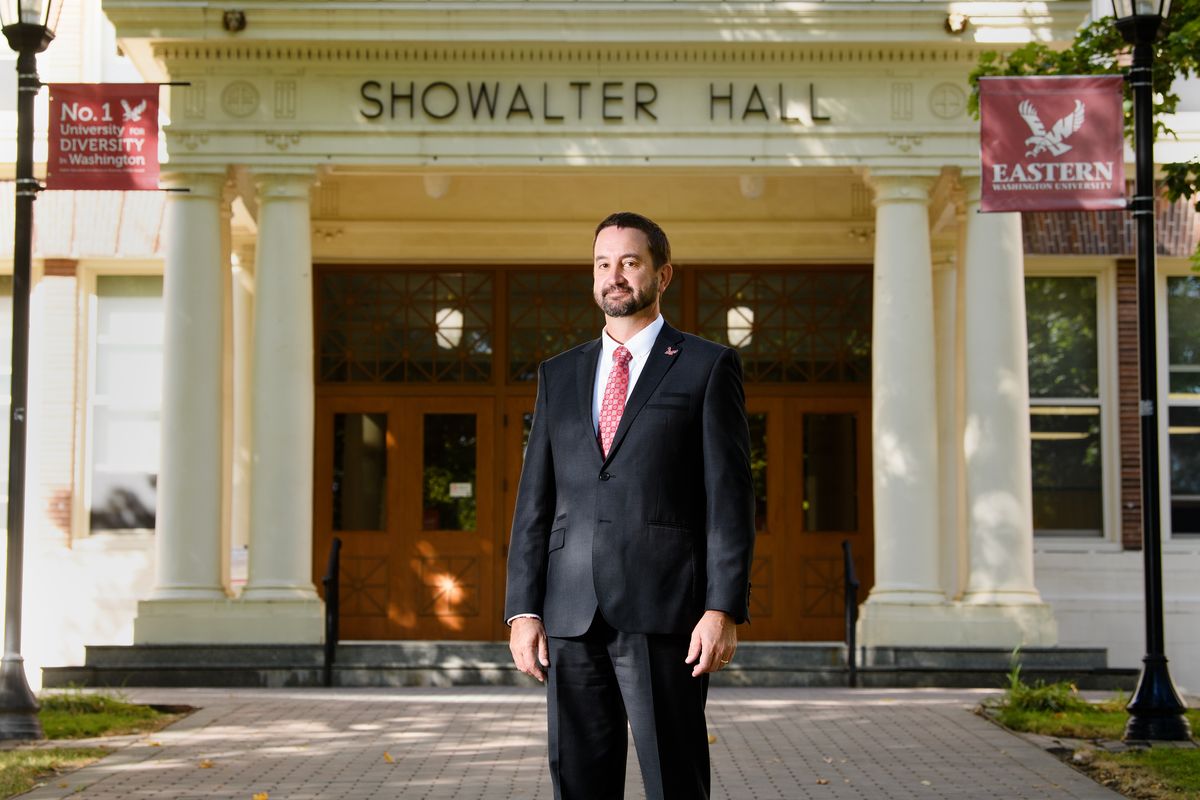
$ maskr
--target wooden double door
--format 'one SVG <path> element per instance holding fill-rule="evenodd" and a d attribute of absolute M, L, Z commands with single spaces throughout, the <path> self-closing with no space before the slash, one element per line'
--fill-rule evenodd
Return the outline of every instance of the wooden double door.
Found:
<path fill-rule="evenodd" d="M 345 639 L 499 639 L 507 635 L 502 621 L 506 547 L 534 397 L 525 393 L 517 395 L 391 397 L 375 395 L 320 395 L 317 402 L 314 543 L 314 579 L 319 587 L 332 538 L 343 539 L 340 576 L 341 637 Z M 750 391 L 748 402 L 756 496 L 756 549 L 752 575 L 751 622 L 741 635 L 753 640 L 837 640 L 844 636 L 842 593 L 842 541 L 851 541 L 864 598 L 873 574 L 869 397 L 816 398 L 757 396 Z"/>

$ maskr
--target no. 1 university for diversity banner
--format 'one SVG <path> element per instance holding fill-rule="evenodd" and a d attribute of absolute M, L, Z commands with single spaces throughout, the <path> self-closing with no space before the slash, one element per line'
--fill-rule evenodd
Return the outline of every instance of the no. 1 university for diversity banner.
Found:
<path fill-rule="evenodd" d="M 155 190 L 159 189 L 158 128 L 159 84 L 50 84 L 48 152 L 46 188 L 52 190 Z"/>

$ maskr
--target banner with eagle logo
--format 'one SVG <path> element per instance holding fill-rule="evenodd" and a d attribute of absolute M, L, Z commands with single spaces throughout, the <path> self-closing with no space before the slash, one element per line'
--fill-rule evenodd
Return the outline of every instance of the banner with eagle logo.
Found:
<path fill-rule="evenodd" d="M 155 84 L 50 84 L 49 126 L 46 188 L 52 190 L 157 190 L 159 174 L 158 141 L 159 86 Z"/>
<path fill-rule="evenodd" d="M 1094 76 L 984 77 L 979 79 L 982 179 L 981 210 L 987 212 L 1026 211 L 1108 210 L 1126 208 L 1122 106 L 1123 77 L 1119 75 Z"/>

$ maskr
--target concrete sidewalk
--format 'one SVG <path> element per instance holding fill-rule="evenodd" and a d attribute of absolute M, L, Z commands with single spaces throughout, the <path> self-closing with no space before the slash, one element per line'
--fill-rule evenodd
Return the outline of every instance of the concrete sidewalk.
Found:
<path fill-rule="evenodd" d="M 270 800 L 421 798 L 552 798 L 545 762 L 545 693 L 533 688 L 414 689 L 395 690 L 128 690 L 136 701 L 194 705 L 200 710 L 158 735 L 132 738 L 110 757 L 23 796 L 28 799 L 129 800 L 164 797 L 173 800 L 249 800 L 266 792 Z M 989 692 L 956 690 L 715 689 L 709 699 L 714 798 L 749 800 L 959 798 L 963 800 L 1046 798 L 1119 798 L 1039 749 L 970 712 Z M 643 797 L 631 748 L 626 797 Z"/>

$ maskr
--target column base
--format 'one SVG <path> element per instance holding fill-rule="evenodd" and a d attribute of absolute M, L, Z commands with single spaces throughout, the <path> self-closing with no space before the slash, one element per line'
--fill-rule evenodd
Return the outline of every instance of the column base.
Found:
<path fill-rule="evenodd" d="M 1057 626 L 1050 605 L 1043 603 L 1000 604 L 963 603 L 923 604 L 922 605 L 867 601 L 862 607 L 858 630 L 858 643 L 865 647 L 908 646 L 981 647 L 1047 647 L 1057 644 Z"/>
<path fill-rule="evenodd" d="M 324 604 L 316 598 L 307 600 L 253 601 L 230 599 L 209 601 L 193 600 L 148 600 L 139 602 L 137 616 L 134 622 L 134 644 L 188 644 L 207 643 L 238 644 L 321 644 L 324 637 Z"/>

